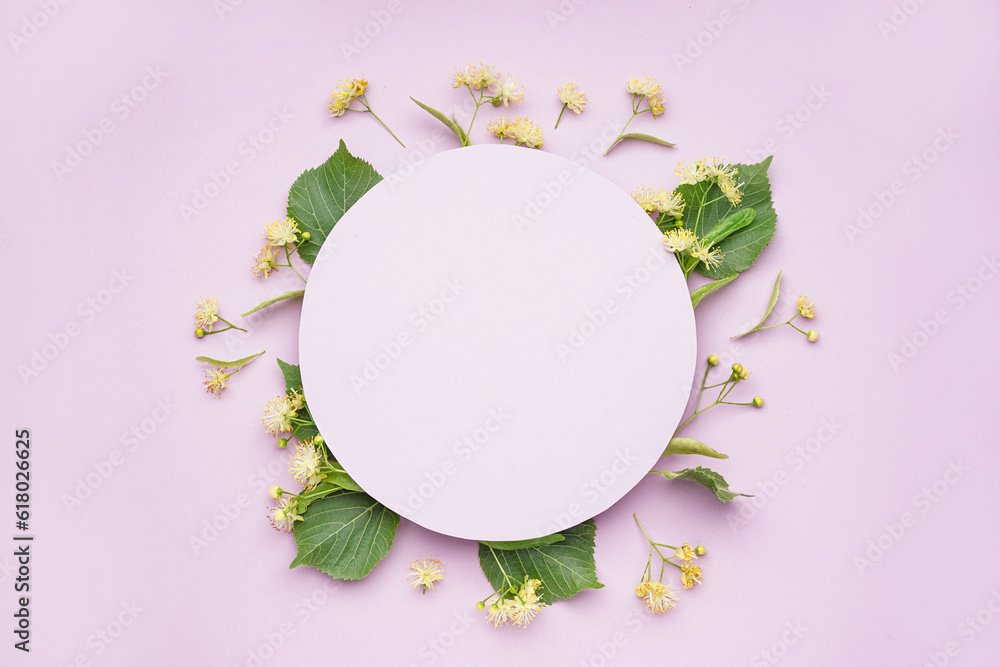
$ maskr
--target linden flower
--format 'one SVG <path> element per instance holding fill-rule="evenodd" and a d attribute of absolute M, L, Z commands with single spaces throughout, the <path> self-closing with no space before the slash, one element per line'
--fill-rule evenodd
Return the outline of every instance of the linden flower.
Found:
<path fill-rule="evenodd" d="M 229 386 L 225 381 L 230 377 L 231 373 L 227 374 L 225 369 L 221 367 L 214 367 L 204 371 L 205 379 L 203 383 L 207 392 L 213 394 L 216 398 L 220 398 L 223 390 Z"/>
<path fill-rule="evenodd" d="M 452 87 L 459 88 L 465 85 L 477 89 L 477 90 L 495 85 L 500 77 L 499 73 L 494 66 L 489 66 L 480 62 L 478 65 L 470 64 L 463 70 L 458 70 L 454 73 Z"/>
<path fill-rule="evenodd" d="M 579 91 L 577 85 L 573 82 L 569 82 L 559 87 L 557 91 L 560 101 L 576 114 L 580 114 L 584 109 L 588 101 L 586 94 Z"/>
<path fill-rule="evenodd" d="M 288 246 L 297 242 L 297 234 L 299 231 L 296 221 L 290 218 L 284 218 L 267 224 L 264 229 L 264 237 L 266 240 L 266 245 L 275 247 Z"/>
<path fill-rule="evenodd" d="M 544 143 L 544 136 L 542 131 L 538 125 L 525 117 L 516 117 L 508 131 L 508 135 L 515 139 L 517 145 L 522 145 L 531 148 L 541 148 Z"/>
<path fill-rule="evenodd" d="M 659 582 L 653 582 L 648 580 L 635 587 L 635 594 L 646 602 L 648 608 L 654 613 L 663 613 L 668 610 L 675 607 L 678 596 L 670 590 L 670 585 L 666 585 Z"/>
<path fill-rule="evenodd" d="M 681 179 L 681 183 L 693 185 L 709 178 L 709 176 L 702 160 L 688 162 L 687 164 L 679 162 L 674 174 Z"/>
<path fill-rule="evenodd" d="M 338 82 L 337 86 L 331 93 L 331 97 L 327 105 L 332 116 L 342 116 L 346 111 L 352 101 L 363 95 L 368 82 L 365 78 L 357 79 L 346 78 Z"/>
<path fill-rule="evenodd" d="M 641 95 L 648 98 L 662 98 L 662 89 L 658 81 L 653 77 L 648 76 L 644 73 L 640 78 L 633 78 L 628 80 L 626 87 L 629 93 Z"/>
<path fill-rule="evenodd" d="M 675 549 L 675 553 L 676 557 L 686 562 L 689 562 L 697 558 L 697 554 L 694 548 L 692 548 L 690 544 L 685 542 L 679 547 Z"/>
<path fill-rule="evenodd" d="M 206 332 L 210 332 L 214 324 L 218 319 L 217 315 L 218 311 L 218 298 L 202 297 L 197 304 L 196 308 L 195 321 L 196 328 L 201 328 Z"/>
<path fill-rule="evenodd" d="M 653 97 L 648 98 L 651 114 L 655 118 L 665 113 L 665 107 L 663 103 L 663 99 L 661 95 L 658 95 Z"/>
<path fill-rule="evenodd" d="M 812 299 L 804 295 L 800 295 L 797 302 L 797 307 L 801 316 L 810 319 L 815 318 L 816 314 L 816 310 L 815 305 Z"/>
<path fill-rule="evenodd" d="M 297 412 L 298 410 L 302 409 L 305 403 L 304 399 L 304 395 L 299 391 L 294 391 L 288 395 L 289 403 L 293 410 Z"/>
<path fill-rule="evenodd" d="M 673 253 L 679 253 L 691 248 L 693 244 L 697 241 L 697 237 L 690 229 L 682 228 L 679 228 L 670 230 L 664 234 L 663 241 L 668 250 Z"/>
<path fill-rule="evenodd" d="M 523 102 L 525 92 L 519 81 L 509 75 L 496 82 L 496 90 L 493 98 L 501 103 L 507 108 L 509 102 L 513 102 L 519 105 Z"/>
<path fill-rule="evenodd" d="M 495 627 L 506 623 L 513 618 L 513 600 L 509 599 L 502 599 L 495 603 L 490 605 L 487 610 L 487 619 L 493 622 Z"/>
<path fill-rule="evenodd" d="M 509 133 L 514 123 L 506 116 L 502 116 L 494 119 L 487 124 L 487 129 L 498 138 L 501 138 L 505 136 L 513 136 Z"/>
<path fill-rule="evenodd" d="M 319 468 L 323 462 L 323 456 L 318 446 L 311 440 L 297 441 L 296 450 L 290 457 L 289 471 L 295 480 L 301 483 L 307 488 L 313 487 L 320 482 L 322 478 L 319 473 Z"/>
<path fill-rule="evenodd" d="M 702 573 L 699 565 L 686 564 L 682 566 L 682 583 L 685 588 L 691 588 L 696 584 L 702 584 Z"/>
<path fill-rule="evenodd" d="M 297 413 L 292 407 L 288 397 L 284 394 L 270 399 L 265 407 L 262 423 L 267 431 L 276 437 L 283 432 L 289 432 L 293 429 L 290 419 L 295 417 Z"/>
<path fill-rule="evenodd" d="M 536 601 L 530 601 L 517 597 L 510 600 L 510 614 L 515 625 L 522 627 L 526 627 L 538 612 L 543 605 Z"/>
<path fill-rule="evenodd" d="M 268 278 L 270 271 L 277 271 L 277 265 L 275 261 L 275 250 L 270 246 L 265 246 L 259 253 L 252 268 L 252 271 L 258 280 Z"/>
<path fill-rule="evenodd" d="M 631 195 L 647 213 L 660 212 L 676 218 L 681 218 L 685 203 L 682 197 L 678 194 L 668 192 L 664 189 L 641 186 Z"/>
<path fill-rule="evenodd" d="M 736 184 L 735 180 L 731 174 L 724 174 L 718 177 L 718 184 L 723 193 L 729 201 L 731 205 L 735 206 L 742 202 L 743 194 L 740 188 L 743 184 Z"/>
<path fill-rule="evenodd" d="M 691 255 L 706 265 L 707 268 L 712 269 L 721 264 L 723 255 L 718 249 L 713 249 L 711 244 L 704 244 L 701 240 L 697 240 L 694 244 L 690 251 Z"/>
<path fill-rule="evenodd" d="M 270 516 L 272 526 L 276 529 L 291 533 L 294 529 L 294 522 L 304 520 L 302 516 L 297 513 L 298 507 L 298 499 L 288 496 L 282 496 L 278 501 L 278 506 L 272 509 Z"/>
<path fill-rule="evenodd" d="M 433 589 L 435 581 L 443 581 L 445 571 L 440 560 L 434 559 L 420 559 L 412 561 L 409 565 L 407 577 L 411 582 L 413 589 L 422 585 L 424 593 L 428 588 Z"/>

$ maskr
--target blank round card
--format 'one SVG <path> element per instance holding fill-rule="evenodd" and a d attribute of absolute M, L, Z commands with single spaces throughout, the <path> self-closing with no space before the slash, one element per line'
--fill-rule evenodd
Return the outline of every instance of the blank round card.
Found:
<path fill-rule="evenodd" d="M 681 416 L 691 389 L 696 350 L 693 312 L 685 280 L 653 221 L 626 193 L 606 179 L 564 158 L 522 147 L 495 145 L 452 149 L 379 183 L 348 210 L 329 235 L 308 279 L 300 328 L 300 361 L 304 390 L 313 416 L 333 455 L 366 492 L 395 512 L 431 530 L 461 538 L 498 541 L 535 538 L 574 526 L 608 508 L 635 486 L 658 460 Z"/>

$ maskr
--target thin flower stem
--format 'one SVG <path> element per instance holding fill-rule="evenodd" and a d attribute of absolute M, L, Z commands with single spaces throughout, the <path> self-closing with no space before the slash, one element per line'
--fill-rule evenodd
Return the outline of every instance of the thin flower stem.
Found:
<path fill-rule="evenodd" d="M 633 108 L 633 114 L 622 129 L 617 137 L 611 143 L 602 156 L 606 156 L 609 151 L 614 147 L 624 134 L 626 129 L 632 121 L 636 116 L 638 112 L 636 112 Z"/>
<path fill-rule="evenodd" d="M 808 336 L 807 332 L 800 329 L 794 325 L 790 322 L 787 324 L 797 331 L 803 334 L 804 335 Z"/>
<path fill-rule="evenodd" d="M 367 103 L 365 98 L 364 102 L 368 112 L 386 129 L 401 146 L 405 148 L 405 145 L 379 117 L 375 113 Z M 364 99 L 364 96 L 361 97 Z"/>
<path fill-rule="evenodd" d="M 230 326 L 227 328 L 235 328 L 240 330 L 246 332 L 247 330 L 237 326 L 236 325 L 221 317 L 218 317 L 218 320 L 224 322 Z"/>
<path fill-rule="evenodd" d="M 711 365 L 706 364 L 706 368 L 698 395 L 696 401 L 694 408 L 696 413 L 700 405 L 700 401 L 703 393 L 706 387 L 705 384 Z"/>
<path fill-rule="evenodd" d="M 292 264 L 289 247 L 287 245 L 283 248 L 285 249 L 286 257 L 288 264 L 287 266 L 301 279 L 303 283 L 307 282 L 305 278 L 298 272 Z"/>
<path fill-rule="evenodd" d="M 557 129 L 563 115 L 563 114 L 568 106 L 568 103 L 564 103 L 564 104 L 557 118 L 556 125 L 555 123 L 554 129 Z"/>

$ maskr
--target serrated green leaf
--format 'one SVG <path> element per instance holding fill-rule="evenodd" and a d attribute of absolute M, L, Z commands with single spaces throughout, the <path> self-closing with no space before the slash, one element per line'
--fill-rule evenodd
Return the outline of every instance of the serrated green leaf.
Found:
<path fill-rule="evenodd" d="M 509 551 L 492 548 L 481 542 L 479 546 L 480 564 L 487 579 L 496 591 L 507 585 L 503 575 L 503 570 L 517 583 L 523 582 L 525 576 L 543 581 L 540 598 L 545 603 L 567 599 L 588 588 L 596 589 L 604 587 L 597 579 L 594 558 L 594 538 L 596 527 L 592 519 L 560 533 L 565 540 L 553 544 Z"/>
<path fill-rule="evenodd" d="M 719 500 L 727 502 L 739 496 L 753 497 L 751 494 L 738 493 L 730 490 L 727 482 L 721 475 L 707 468 L 700 467 L 690 468 L 679 471 L 651 471 L 651 474 L 659 474 L 668 480 L 683 479 L 695 482 L 704 486 L 714 493 Z"/>
<path fill-rule="evenodd" d="M 565 537 L 559 533 L 527 540 L 509 541 L 482 541 L 481 544 L 484 544 L 495 549 L 508 551 L 511 550 L 525 549 L 538 546 L 544 546 L 564 541 Z"/>
<path fill-rule="evenodd" d="M 263 351 L 234 361 L 224 361 L 215 359 L 205 356 L 200 356 L 196 357 L 196 361 L 211 364 L 211 365 L 223 368 L 241 368 L 254 359 L 265 353 L 267 351 Z"/>
<path fill-rule="evenodd" d="M 726 459 L 730 457 L 717 451 L 705 444 L 692 438 L 676 437 L 671 439 L 667 447 L 661 455 L 661 458 L 673 455 L 700 455 L 720 459 Z"/>
<path fill-rule="evenodd" d="M 411 100 L 441 122 L 453 132 L 460 141 L 462 146 L 466 146 L 470 143 L 466 134 L 462 128 L 452 119 L 450 119 L 441 112 L 419 101 L 412 97 L 410 97 Z"/>
<path fill-rule="evenodd" d="M 692 307 L 696 308 L 702 299 L 709 294 L 725 286 L 737 278 L 739 274 L 735 273 L 725 278 L 708 283 L 692 291 L 690 295 L 692 303 Z"/>
<path fill-rule="evenodd" d="M 295 526 L 294 537 L 299 551 L 289 566 L 293 568 L 303 565 L 315 567 L 336 579 L 354 580 L 364 578 L 388 553 L 392 546 L 400 517 L 363 492 L 345 491 L 336 492 L 312 503 L 301 521 Z"/>
<path fill-rule="evenodd" d="M 294 291 L 289 291 L 262 302 L 250 310 L 242 314 L 241 317 L 245 317 L 273 304 L 288 299 L 300 297 L 304 295 L 305 290 L 292 290 Z"/>
<path fill-rule="evenodd" d="M 321 167 L 307 170 L 297 178 L 289 191 L 287 215 L 297 221 L 300 230 L 310 232 L 311 238 L 307 241 L 302 241 L 295 247 L 301 259 L 310 265 L 314 262 L 321 246 L 335 225 L 349 208 L 355 203 L 382 178 L 369 163 L 350 154 L 342 139 L 337 150 Z"/>
<path fill-rule="evenodd" d="M 758 164 L 734 164 L 738 171 L 737 181 L 744 183 L 742 203 L 736 207 L 731 206 L 717 185 L 704 181 L 694 184 L 682 184 L 675 190 L 683 196 L 686 206 L 684 213 L 684 224 L 700 237 L 728 216 L 738 210 L 749 207 L 754 209 L 755 217 L 751 224 L 721 241 L 717 246 L 723 253 L 722 263 L 714 269 L 708 269 L 700 262 L 696 268 L 699 272 L 709 277 L 718 279 L 743 271 L 750 267 L 773 236 L 775 231 L 776 217 L 767 172 L 773 157 L 770 156 Z"/>
<path fill-rule="evenodd" d="M 773 287 L 771 296 L 763 316 L 758 324 L 746 331 L 731 337 L 731 339 L 743 336 L 759 329 L 765 324 L 772 312 L 778 300 L 780 292 L 780 282 L 782 273 L 780 270 Z"/>
<path fill-rule="evenodd" d="M 298 365 L 289 364 L 277 358 L 277 362 L 285 381 L 286 389 L 286 393 L 297 392 L 302 389 L 302 383 L 300 369 Z M 303 440 L 314 437 L 320 433 L 314 424 L 295 424 L 293 428 L 293 434 L 301 440 Z M 306 421 L 313 422 L 307 403 L 299 413 L 298 418 Z"/>

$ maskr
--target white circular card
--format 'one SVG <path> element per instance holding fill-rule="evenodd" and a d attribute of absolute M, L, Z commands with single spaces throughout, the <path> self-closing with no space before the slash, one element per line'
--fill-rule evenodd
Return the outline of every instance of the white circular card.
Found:
<path fill-rule="evenodd" d="M 495 145 L 459 148 L 432 157 L 408 174 L 391 175 L 363 196 L 333 228 L 310 275 L 301 313 L 300 360 L 304 389 L 312 414 L 334 456 L 367 493 L 394 511 L 431 530 L 456 537 L 485 540 L 521 540 L 557 532 L 596 515 L 624 496 L 655 464 L 676 427 L 689 396 L 696 358 L 694 319 L 686 283 L 655 224 L 626 193 L 606 179 L 564 158 L 522 147 Z"/>

